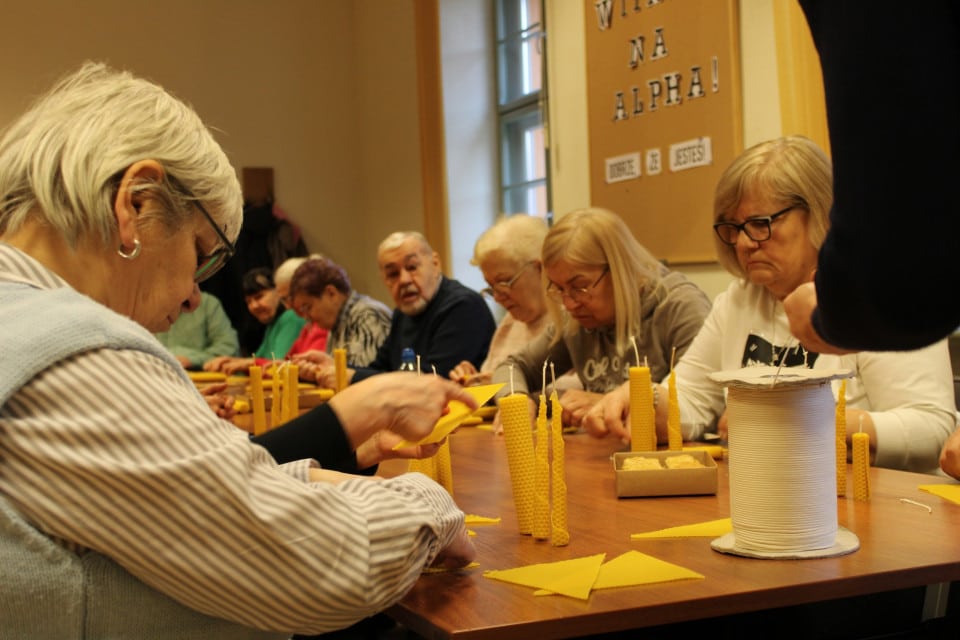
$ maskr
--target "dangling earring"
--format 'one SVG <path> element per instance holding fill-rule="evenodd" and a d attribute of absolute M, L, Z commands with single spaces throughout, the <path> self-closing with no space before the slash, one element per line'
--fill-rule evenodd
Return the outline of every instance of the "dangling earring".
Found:
<path fill-rule="evenodd" d="M 117 252 L 121 257 L 128 260 L 132 260 L 138 257 L 141 251 L 141 243 L 139 239 L 135 239 L 133 249 L 129 253 L 125 252 L 124 246 L 121 243 L 121 245 Z"/>

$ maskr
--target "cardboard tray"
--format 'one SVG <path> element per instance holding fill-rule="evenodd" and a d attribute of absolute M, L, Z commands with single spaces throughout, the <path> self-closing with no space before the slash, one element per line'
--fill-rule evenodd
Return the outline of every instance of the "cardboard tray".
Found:
<path fill-rule="evenodd" d="M 694 495 L 713 495 L 717 494 L 718 476 L 718 469 L 714 460 L 706 450 L 685 451 L 616 452 L 613 459 L 616 482 L 616 492 L 618 497 L 636 497 Z M 683 453 L 689 454 L 702 463 L 704 468 L 682 469 L 636 470 L 624 470 L 622 466 L 625 459 L 631 457 L 658 458 L 663 465 L 663 460 Z"/>

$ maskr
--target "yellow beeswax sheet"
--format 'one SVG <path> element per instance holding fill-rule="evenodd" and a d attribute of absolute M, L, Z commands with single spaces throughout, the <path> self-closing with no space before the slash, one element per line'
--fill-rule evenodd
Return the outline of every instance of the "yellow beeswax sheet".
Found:
<path fill-rule="evenodd" d="M 689 579 L 704 579 L 703 575 L 685 568 L 636 551 L 629 551 L 603 564 L 592 589 L 600 589 L 631 586 Z"/>
<path fill-rule="evenodd" d="M 726 534 L 732 532 L 732 523 L 730 517 L 716 520 L 693 524 L 674 527 L 648 532 L 631 534 L 631 539 L 666 538 L 693 537 L 718 537 Z"/>
<path fill-rule="evenodd" d="M 484 572 L 484 577 L 529 587 L 584 600 L 588 599 L 606 554 L 596 555 L 550 563 L 544 563 L 503 570 L 492 570 Z"/>
<path fill-rule="evenodd" d="M 948 500 L 955 503 L 960 504 L 960 484 L 932 484 L 930 485 L 920 485 L 918 488 Z"/>
<path fill-rule="evenodd" d="M 500 517 L 487 517 L 474 514 L 465 514 L 465 523 L 469 525 L 498 524 L 502 521 Z"/>
<path fill-rule="evenodd" d="M 468 570 L 473 569 L 480 566 L 478 562 L 472 562 L 465 566 L 454 569 L 441 566 L 425 567 L 422 571 L 423 574 L 432 574 Z"/>
<path fill-rule="evenodd" d="M 495 415 L 498 409 L 497 405 L 486 405 L 478 408 L 472 415 L 480 418 L 484 420 L 492 419 Z"/>
<path fill-rule="evenodd" d="M 191 381 L 196 382 L 223 382 L 227 380 L 227 375 L 222 372 L 192 371 L 188 371 L 187 373 Z"/>
<path fill-rule="evenodd" d="M 620 587 L 626 587 L 690 579 L 704 579 L 703 575 L 685 568 L 636 551 L 629 551 L 607 562 L 603 562 L 606 554 L 602 554 L 552 563 L 538 564 L 513 569 L 486 571 L 483 576 L 534 588 L 534 596 L 554 595 L 558 594 L 586 600 L 593 590 Z"/>
<path fill-rule="evenodd" d="M 438 420 L 430 434 L 417 442 L 404 441 L 394 447 L 394 449 L 421 444 L 429 444 L 439 442 L 449 435 L 452 431 L 458 427 L 463 420 L 474 412 L 467 405 L 455 400 L 448 403 L 449 411 Z M 482 405 L 495 395 L 498 390 L 502 387 L 502 383 L 472 387 L 467 387 L 463 389 L 475 399 L 478 405 Z"/>

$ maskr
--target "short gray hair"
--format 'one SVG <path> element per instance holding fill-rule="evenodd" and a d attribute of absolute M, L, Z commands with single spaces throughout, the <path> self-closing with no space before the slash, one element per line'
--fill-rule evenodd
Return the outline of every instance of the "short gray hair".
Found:
<path fill-rule="evenodd" d="M 497 222 L 480 236 L 476 242 L 471 264 L 478 266 L 488 257 L 495 253 L 518 266 L 534 261 L 539 261 L 543 243 L 548 231 L 548 225 L 544 219 L 524 214 L 516 214 L 500 218 Z"/>
<path fill-rule="evenodd" d="M 126 170 L 138 161 L 151 159 L 161 163 L 166 177 L 160 182 L 135 185 L 135 189 L 150 191 L 163 206 L 163 223 L 171 230 L 197 212 L 187 205 L 193 200 L 202 204 L 224 229 L 228 238 L 237 238 L 242 220 L 242 193 L 237 176 L 226 155 L 192 109 L 154 83 L 90 61 L 60 81 L 5 131 L 0 142 L 0 235 L 18 229 L 33 216 L 40 216 L 74 248 L 82 237 L 100 241 L 105 248 L 116 240 L 116 226 L 113 208 L 119 182 Z"/>
<path fill-rule="evenodd" d="M 393 233 L 383 240 L 378 247 L 378 255 L 384 251 L 394 249 L 400 246 L 409 240 L 414 239 L 420 244 L 421 251 L 428 254 L 432 254 L 433 250 L 426 238 L 423 234 L 417 231 L 398 231 Z"/>

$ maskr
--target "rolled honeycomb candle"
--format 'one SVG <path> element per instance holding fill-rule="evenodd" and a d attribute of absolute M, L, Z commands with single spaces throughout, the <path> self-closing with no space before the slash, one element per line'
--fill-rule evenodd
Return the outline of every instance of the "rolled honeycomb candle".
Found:
<path fill-rule="evenodd" d="M 294 419 L 299 415 L 299 366 L 292 364 L 288 364 L 286 368 L 286 380 L 284 409 L 286 413 L 284 421 L 288 421 Z"/>
<path fill-rule="evenodd" d="M 254 365 L 249 367 L 251 405 L 253 416 L 253 423 L 254 435 L 259 435 L 266 431 L 266 423 L 262 376 L 262 367 Z"/>
<path fill-rule="evenodd" d="M 408 472 L 419 472 L 436 481 L 438 480 L 438 477 L 436 461 L 436 455 L 428 458 L 414 458 L 409 460 L 408 465 Z"/>
<path fill-rule="evenodd" d="M 454 494 L 452 471 L 452 465 L 450 447 L 450 440 L 448 438 L 444 440 L 437 453 L 433 458 L 435 460 L 434 467 L 434 479 L 447 490 L 452 498 Z"/>
<path fill-rule="evenodd" d="M 339 392 L 346 388 L 347 384 L 346 385 L 347 353 L 345 348 L 334 348 L 335 380 L 335 391 Z"/>
<path fill-rule="evenodd" d="M 529 409 L 529 398 L 524 394 L 517 393 L 500 398 L 498 403 L 503 427 L 513 494 L 520 534 L 531 534 L 533 530 L 535 491 L 534 469 L 535 465 Z"/>
<path fill-rule="evenodd" d="M 869 460 L 869 435 L 861 431 L 852 434 L 852 458 L 853 492 L 855 500 L 866 501 L 870 499 L 869 469 L 870 465 Z"/>
<path fill-rule="evenodd" d="M 272 367 L 271 390 L 271 428 L 278 427 L 282 420 L 281 414 L 282 404 L 282 381 L 281 379 L 280 366 L 275 360 Z"/>
<path fill-rule="evenodd" d="M 565 449 L 562 434 L 562 408 L 557 394 L 555 390 L 551 395 L 551 446 L 552 450 L 551 483 L 552 504 L 551 509 L 551 541 L 554 546 L 566 546 L 570 540 L 568 525 L 567 492 L 565 481 Z"/>
<path fill-rule="evenodd" d="M 656 442 L 655 419 L 650 371 L 647 366 L 638 366 L 629 368 L 630 414 L 631 444 L 631 451 L 656 451 Z"/>
<path fill-rule="evenodd" d="M 839 387 L 836 409 L 835 423 L 836 435 L 836 474 L 837 496 L 846 496 L 847 464 L 846 425 L 845 392 L 846 386 L 846 380 L 841 380 Z"/>
<path fill-rule="evenodd" d="M 683 450 L 683 440 L 681 426 L 675 371 L 671 371 L 669 378 L 668 411 L 668 449 L 675 451 Z"/>
<path fill-rule="evenodd" d="M 547 539 L 550 535 L 551 528 L 550 519 L 550 455 L 549 445 L 550 435 L 547 423 L 547 397 L 541 393 L 536 424 L 535 465 L 535 495 L 533 531 L 533 536 L 538 539 Z"/>

